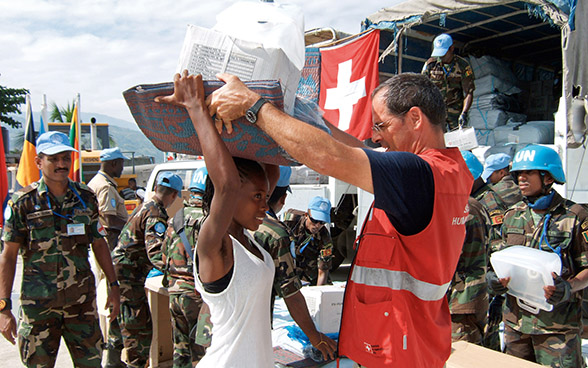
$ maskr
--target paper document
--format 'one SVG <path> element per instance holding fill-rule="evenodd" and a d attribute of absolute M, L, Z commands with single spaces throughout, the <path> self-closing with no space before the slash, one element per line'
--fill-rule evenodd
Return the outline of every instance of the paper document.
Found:
<path fill-rule="evenodd" d="M 204 80 L 216 80 L 216 73 L 228 73 L 236 75 L 243 81 L 260 80 L 279 80 L 284 94 L 284 108 L 287 113 L 292 114 L 294 105 L 296 91 L 300 77 L 300 71 L 294 66 L 281 49 L 271 48 L 264 48 L 262 44 L 245 41 L 230 37 L 222 33 L 189 24 L 178 63 L 177 73 L 187 68 L 190 74 L 202 74 Z"/>

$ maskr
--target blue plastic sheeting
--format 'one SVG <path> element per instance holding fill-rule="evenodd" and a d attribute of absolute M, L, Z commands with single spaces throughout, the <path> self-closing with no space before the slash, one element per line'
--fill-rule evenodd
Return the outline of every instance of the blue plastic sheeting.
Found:
<path fill-rule="evenodd" d="M 577 0 L 546 0 L 554 5 L 569 16 L 568 20 L 568 24 L 571 30 L 575 30 L 575 15 Z"/>

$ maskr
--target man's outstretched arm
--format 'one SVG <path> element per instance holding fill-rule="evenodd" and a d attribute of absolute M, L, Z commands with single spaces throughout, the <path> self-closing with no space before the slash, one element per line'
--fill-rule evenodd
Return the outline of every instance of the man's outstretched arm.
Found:
<path fill-rule="evenodd" d="M 334 177 L 373 193 L 373 185 L 368 157 L 362 149 L 357 147 L 352 147 L 337 140 L 327 133 L 302 121 L 296 119 L 278 109 L 271 104 L 265 103 L 259 111 L 256 124 L 269 135 L 295 159 L 322 174 Z M 207 99 L 210 115 L 215 114 L 227 123 L 245 115 L 246 111 L 260 98 L 258 94 L 250 90 L 235 76 L 228 74 L 220 74 L 216 76 L 227 84 L 215 92 Z"/>

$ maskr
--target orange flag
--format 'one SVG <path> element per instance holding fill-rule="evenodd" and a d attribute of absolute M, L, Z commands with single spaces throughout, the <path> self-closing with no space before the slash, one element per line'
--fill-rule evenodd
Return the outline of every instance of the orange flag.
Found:
<path fill-rule="evenodd" d="M 78 104 L 74 108 L 69 137 L 71 146 L 79 152 L 72 152 L 72 168 L 70 171 L 69 178 L 73 181 L 82 182 L 82 175 L 80 134 L 80 126 L 78 116 Z"/>
<path fill-rule="evenodd" d="M 27 95 L 26 123 L 24 137 L 23 147 L 18 167 L 16 179 L 21 187 L 25 187 L 32 183 L 40 179 L 40 174 L 34 160 L 36 156 L 36 144 L 34 127 L 33 116 L 30 101 L 30 97 Z"/>

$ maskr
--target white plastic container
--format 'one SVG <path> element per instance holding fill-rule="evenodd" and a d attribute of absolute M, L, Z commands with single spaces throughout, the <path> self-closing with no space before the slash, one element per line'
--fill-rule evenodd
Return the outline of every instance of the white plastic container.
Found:
<path fill-rule="evenodd" d="M 494 253 L 490 256 L 490 261 L 494 270 L 499 278 L 511 277 L 508 287 L 508 293 L 517 298 L 517 301 L 520 307 L 534 314 L 538 313 L 540 309 L 547 311 L 551 311 L 554 307 L 546 301 L 543 288 L 545 286 L 554 285 L 551 273 L 554 272 L 559 275 L 561 272 L 561 259 L 557 254 L 523 246 L 512 246 Z"/>

